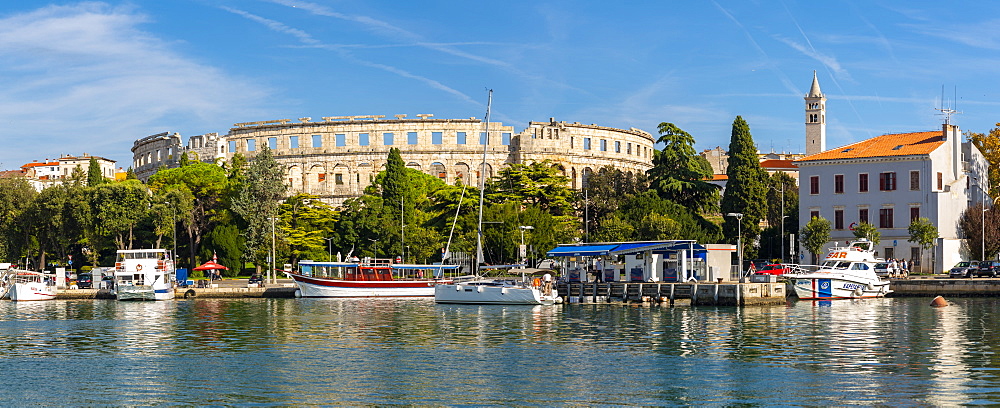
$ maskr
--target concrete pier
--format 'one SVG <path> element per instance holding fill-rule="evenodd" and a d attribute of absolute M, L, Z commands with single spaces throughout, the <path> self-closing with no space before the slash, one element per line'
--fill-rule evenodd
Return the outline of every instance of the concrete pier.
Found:
<path fill-rule="evenodd" d="M 786 302 L 786 287 L 784 283 L 706 283 L 674 283 L 622 282 L 600 283 L 589 282 L 585 283 L 564 283 L 557 285 L 558 294 L 571 303 L 643 302 L 665 303 L 673 305 L 679 301 L 693 305 L 729 305 L 733 306 L 782 304 Z"/>
<path fill-rule="evenodd" d="M 231 287 L 209 288 L 175 288 L 175 299 L 210 298 L 293 298 L 297 287 L 279 287 Z M 115 299 L 114 295 L 107 289 L 70 289 L 68 290 L 60 290 L 57 294 L 56 299 Z"/>
<path fill-rule="evenodd" d="M 956 279 L 935 278 L 931 279 L 913 279 L 893 280 L 890 286 L 894 292 L 889 295 L 895 297 L 932 297 L 936 296 L 957 297 L 987 297 L 1000 296 L 1000 279 L 985 278 L 981 279 Z"/>

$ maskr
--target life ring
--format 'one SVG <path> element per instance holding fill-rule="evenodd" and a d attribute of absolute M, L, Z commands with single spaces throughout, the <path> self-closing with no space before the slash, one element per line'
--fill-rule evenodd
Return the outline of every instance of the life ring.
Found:
<path fill-rule="evenodd" d="M 541 286 L 541 282 L 539 278 L 534 278 L 532 282 L 533 287 L 535 287 L 536 288 Z"/>
<path fill-rule="evenodd" d="M 184 294 L 184 298 L 186 299 L 188 298 L 192 298 L 197 296 L 195 291 L 192 289 L 188 289 Z"/>
<path fill-rule="evenodd" d="M 137 264 L 136 267 L 136 271 L 141 271 L 142 269 L 142 264 Z"/>
<path fill-rule="evenodd" d="M 849 226 L 849 228 L 847 228 L 851 231 L 854 231 L 857 224 L 856 222 L 852 222 Z"/>

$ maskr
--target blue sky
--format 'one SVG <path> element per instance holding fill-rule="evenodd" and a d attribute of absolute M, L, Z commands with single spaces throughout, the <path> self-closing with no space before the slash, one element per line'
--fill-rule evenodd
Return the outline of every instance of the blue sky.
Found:
<path fill-rule="evenodd" d="M 470 2 L 466 1 L 250 0 L 144 0 L 87 2 L 18 0 L 0 4 L 0 141 L 0 167 L 9 169 L 34 160 L 86 153 L 112 158 L 127 168 L 134 139 L 165 131 L 191 135 L 226 131 L 236 122 L 352 115 L 434 114 L 438 118 L 484 117 L 487 88 L 494 89 L 493 119 L 522 130 L 529 121 L 561 120 L 655 132 L 658 122 L 672 122 L 695 136 L 698 150 L 728 145 L 731 124 L 736 115 L 744 116 L 761 151 L 803 151 L 804 99 L 815 69 L 828 100 L 828 144 L 831 148 L 886 133 L 940 129 L 943 86 L 946 106 L 962 112 L 952 119 L 964 130 L 987 132 L 1000 122 L 1000 2 L 883 1 L 706 1 L 684 2 L 535 1 Z"/>

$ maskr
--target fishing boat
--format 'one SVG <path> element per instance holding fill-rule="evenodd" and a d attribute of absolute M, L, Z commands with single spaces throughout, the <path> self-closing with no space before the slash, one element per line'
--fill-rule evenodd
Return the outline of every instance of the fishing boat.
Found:
<path fill-rule="evenodd" d="M 783 276 L 789 277 L 799 299 L 810 300 L 847 299 L 883 297 L 892 292 L 889 281 L 881 279 L 876 273 L 875 264 L 880 261 L 874 254 L 874 244 L 865 238 L 848 243 L 847 247 L 834 247 L 830 249 L 823 262 L 815 271 Z"/>
<path fill-rule="evenodd" d="M 480 173 L 479 186 L 480 191 L 478 223 L 477 231 L 476 268 L 474 277 L 466 281 L 440 284 L 434 287 L 434 297 L 436 303 L 470 304 L 499 304 L 512 305 L 516 304 L 533 305 L 561 303 L 561 299 L 552 284 L 551 276 L 547 277 L 544 288 L 542 282 L 536 280 L 529 283 L 522 276 L 521 280 L 484 278 L 480 276 L 481 267 L 483 259 L 482 229 L 487 156 L 489 141 L 489 134 L 490 112 L 492 100 L 492 91 L 490 89 L 485 120 L 485 129 L 486 139 L 484 143 L 482 166 Z M 445 251 L 447 256 L 450 248 Z M 456 223 L 458 213 L 456 209 Z"/>
<path fill-rule="evenodd" d="M 296 295 L 302 297 L 427 297 L 434 296 L 434 288 L 439 284 L 452 282 L 443 278 L 443 271 L 457 269 L 458 265 L 431 265 L 347 262 L 322 262 L 303 260 L 298 263 L 299 269 L 297 273 L 290 271 L 282 271 L 293 280 L 298 288 Z"/>
<path fill-rule="evenodd" d="M 56 290 L 55 286 L 50 284 L 50 280 L 41 272 L 22 270 L 10 270 L 8 273 L 8 293 L 11 300 L 16 301 L 32 301 L 51 300 L 55 299 L 56 294 Z"/>
<path fill-rule="evenodd" d="M 175 275 L 174 264 L 168 251 L 163 249 L 139 249 L 135 250 L 118 250 L 115 265 L 114 277 L 115 281 L 115 287 L 114 291 L 118 300 L 166 300 L 174 298 Z"/>

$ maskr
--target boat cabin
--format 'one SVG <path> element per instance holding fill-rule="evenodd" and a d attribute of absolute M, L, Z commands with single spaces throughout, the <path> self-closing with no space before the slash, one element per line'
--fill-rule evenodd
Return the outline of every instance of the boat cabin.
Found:
<path fill-rule="evenodd" d="M 669 240 L 663 241 L 619 242 L 570 244 L 563 244 L 547 252 L 548 257 L 563 259 L 563 278 L 570 282 L 577 282 L 595 280 L 606 282 L 664 282 L 713 281 L 719 278 L 729 278 L 735 252 L 727 245 L 721 248 L 710 245 L 702 245 L 693 240 Z"/>
<path fill-rule="evenodd" d="M 455 269 L 459 266 L 451 265 L 424 265 L 402 264 L 388 264 L 349 262 L 320 262 L 308 260 L 303 260 L 298 263 L 300 274 L 306 276 L 354 281 L 388 281 L 401 280 L 438 279 L 442 278 L 444 270 Z"/>

